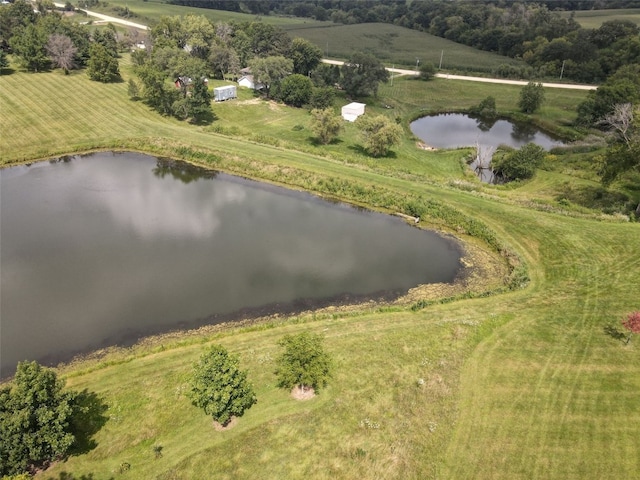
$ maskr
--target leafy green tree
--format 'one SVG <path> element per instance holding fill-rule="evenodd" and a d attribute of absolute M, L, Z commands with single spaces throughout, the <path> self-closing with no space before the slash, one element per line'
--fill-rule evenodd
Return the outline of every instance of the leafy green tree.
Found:
<path fill-rule="evenodd" d="M 340 67 L 336 65 L 321 63 L 312 71 L 311 76 L 312 80 L 317 87 L 333 87 L 340 82 Z"/>
<path fill-rule="evenodd" d="M 121 77 L 120 78 L 119 66 L 117 58 L 110 53 L 106 46 L 100 43 L 93 43 L 90 48 L 89 59 L 87 66 L 87 74 L 91 80 L 103 82 L 105 83 L 119 81 Z"/>
<path fill-rule="evenodd" d="M 240 69 L 240 61 L 238 56 L 234 49 L 226 45 L 213 45 L 210 50 L 209 59 L 209 63 L 213 69 L 214 72 L 219 72 L 222 79 L 229 73 L 237 74 Z"/>
<path fill-rule="evenodd" d="M 319 65 L 322 58 L 322 52 L 318 47 L 307 40 L 302 38 L 293 38 L 288 56 L 293 62 L 293 73 L 300 74 L 307 76 Z"/>
<path fill-rule="evenodd" d="M 331 357 L 323 349 L 323 336 L 306 332 L 295 335 L 285 335 L 278 343 L 285 350 L 276 360 L 276 368 L 275 373 L 280 387 L 290 389 L 296 386 L 304 390 L 312 387 L 317 393 L 320 388 L 326 386 L 328 379 L 332 377 L 333 363 Z"/>
<path fill-rule="evenodd" d="M 142 84 L 142 97 L 144 102 L 163 115 L 172 115 L 173 111 L 172 107 L 174 103 L 178 98 L 180 94 L 173 86 L 170 87 L 167 85 L 165 73 L 152 63 L 148 62 L 141 66 L 135 69 Z"/>
<path fill-rule="evenodd" d="M 269 98 L 271 89 L 274 85 L 279 84 L 286 76 L 290 74 L 293 68 L 293 64 L 291 60 L 281 56 L 271 56 L 264 58 L 258 57 L 253 59 L 249 64 L 255 81 L 264 85 L 267 98 Z"/>
<path fill-rule="evenodd" d="M 332 87 L 314 87 L 312 91 L 311 97 L 309 103 L 313 108 L 320 109 L 330 108 L 333 104 L 335 96 L 335 89 Z"/>
<path fill-rule="evenodd" d="M 206 414 L 212 416 L 213 420 L 225 426 L 234 417 L 241 417 L 247 409 L 257 402 L 252 386 L 247 380 L 247 373 L 239 369 L 239 361 L 237 356 L 231 355 L 221 345 L 215 345 L 202 355 L 199 361 L 195 364 L 191 383 L 191 389 L 188 394 L 193 404 L 204 410 Z"/>
<path fill-rule="evenodd" d="M 209 49 L 215 37 L 214 25 L 203 15 L 186 15 L 182 20 L 183 27 L 182 28 L 184 32 L 186 45 L 192 55 L 205 60 L 209 54 Z"/>
<path fill-rule="evenodd" d="M 337 137 L 343 126 L 343 121 L 341 117 L 335 114 L 331 108 L 326 108 L 324 109 L 313 109 L 311 112 L 312 120 L 311 125 L 311 129 L 318 138 L 322 144 L 327 144 Z"/>
<path fill-rule="evenodd" d="M 310 102 L 313 89 L 313 85 L 311 79 L 304 75 L 298 74 L 293 74 L 284 78 L 280 84 L 278 90 L 278 96 L 285 104 L 300 107 Z"/>
<path fill-rule="evenodd" d="M 436 69 L 434 65 L 432 63 L 426 62 L 420 66 L 419 75 L 419 79 L 427 81 L 433 79 L 436 73 Z"/>
<path fill-rule="evenodd" d="M 130 78 L 128 82 L 128 96 L 133 100 L 139 100 L 140 90 L 138 83 L 132 78 Z"/>
<path fill-rule="evenodd" d="M 183 119 L 187 119 L 195 123 L 212 119 L 211 100 L 211 95 L 206 84 L 202 78 L 197 78 L 192 81 L 187 95 L 181 99 L 175 101 L 172 107 L 173 114 L 179 118 Z"/>
<path fill-rule="evenodd" d="M 365 150 L 372 156 L 377 157 L 386 155 L 392 147 L 400 142 L 403 132 L 401 127 L 383 115 L 373 116 L 364 115 L 358 118 L 356 123 L 360 128 L 364 143 Z"/>
<path fill-rule="evenodd" d="M 9 62 L 5 51 L 4 50 L 0 50 L 0 70 L 9 67 Z"/>
<path fill-rule="evenodd" d="M 41 468 L 50 462 L 64 457 L 76 440 L 70 423 L 73 415 L 74 394 L 70 392 L 63 392 L 64 381 L 58 379 L 54 371 L 43 368 L 35 362 L 22 362 L 18 364 L 13 384 L 0 389 L 0 475 L 20 474 L 32 467 Z"/>
<path fill-rule="evenodd" d="M 531 178 L 544 159 L 545 151 L 542 147 L 532 143 L 528 143 L 521 148 L 513 151 L 502 156 L 495 156 L 492 160 L 492 166 L 494 171 L 509 180 L 522 180 Z"/>
<path fill-rule="evenodd" d="M 530 82 L 522 88 L 518 105 L 521 111 L 524 113 L 530 114 L 536 111 L 542 104 L 544 100 L 544 89 L 541 83 Z"/>
<path fill-rule="evenodd" d="M 471 108 L 471 113 L 478 116 L 488 119 L 494 119 L 497 115 L 496 104 L 494 96 L 489 96 L 484 99 L 476 106 Z"/>
<path fill-rule="evenodd" d="M 17 56 L 22 67 L 30 71 L 37 72 L 42 71 L 48 68 L 50 61 L 45 48 L 48 38 L 46 32 L 35 24 L 30 24 L 24 27 L 18 27 L 15 31 L 9 42 L 14 55 Z"/>
<path fill-rule="evenodd" d="M 380 82 L 386 82 L 389 77 L 389 73 L 381 62 L 375 56 L 360 52 L 355 52 L 347 62 L 342 66 L 342 76 L 341 85 L 348 95 L 352 97 L 362 97 L 372 95 L 377 95 L 378 87 Z"/>

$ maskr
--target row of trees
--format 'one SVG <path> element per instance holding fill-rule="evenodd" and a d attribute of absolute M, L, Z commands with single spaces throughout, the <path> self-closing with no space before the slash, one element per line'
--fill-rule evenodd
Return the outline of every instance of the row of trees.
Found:
<path fill-rule="evenodd" d="M 336 85 L 340 85 L 352 98 L 377 94 L 378 83 L 388 78 L 388 73 L 380 62 L 371 55 L 356 52 L 343 67 L 321 64 L 322 53 L 320 49 L 305 39 L 297 38 L 291 40 L 281 28 L 259 22 L 213 24 L 204 16 L 189 15 L 162 18 L 150 31 L 150 48 L 134 52 L 132 57 L 140 85 L 130 87 L 132 92 L 162 114 L 200 120 L 206 112 L 208 103 L 204 95 L 194 98 L 196 89 L 205 77 L 238 79 L 246 67 L 256 82 L 263 85 L 266 98 L 274 98 L 296 107 L 309 105 L 313 108 L 325 108 L 332 104 Z M 174 80 L 179 77 L 191 79 L 188 90 L 178 91 L 169 84 L 168 79 Z"/>
<path fill-rule="evenodd" d="M 240 417 L 258 401 L 253 388 L 247 379 L 248 373 L 239 367 L 239 356 L 228 353 L 226 349 L 220 345 L 214 345 L 203 354 L 194 366 L 190 388 L 188 395 L 194 405 L 200 408 L 215 421 L 225 426 L 235 417 Z M 294 386 L 304 391 L 313 389 L 316 393 L 325 386 L 332 375 L 333 362 L 330 356 L 324 351 L 323 338 L 318 335 L 304 332 L 297 335 L 286 335 L 277 343 L 284 349 L 276 360 L 276 370 L 277 386 L 291 390 Z"/>
<path fill-rule="evenodd" d="M 63 17 L 57 12 L 42 5 L 38 13 L 34 12 L 32 4 L 23 0 L 17 0 L 12 4 L 0 9 L 0 49 L 3 53 L 0 57 L 0 67 L 7 67 L 6 51 L 12 53 L 22 67 L 28 71 L 37 72 L 53 68 L 62 68 L 66 74 L 71 69 L 86 67 L 88 75 L 94 80 L 105 82 L 118 81 L 120 77 L 118 61 L 118 48 L 115 29 L 111 26 L 103 30 L 95 30 L 92 35 L 88 28 Z"/>
<path fill-rule="evenodd" d="M 582 28 L 572 15 L 563 15 L 556 10 L 580 8 L 582 2 L 569 0 L 562 2 L 454 2 L 448 1 L 410 2 L 403 0 L 325 0 L 300 0 L 289 2 L 261 0 L 251 2 L 192 0 L 171 0 L 175 3 L 240 11 L 246 6 L 253 13 L 295 15 L 346 24 L 379 22 L 390 23 L 426 32 L 477 48 L 524 60 L 530 65 L 529 69 L 513 68 L 500 69 L 496 73 L 504 75 L 559 76 L 585 82 L 602 81 L 623 65 L 640 62 L 638 27 L 632 21 L 620 20 L 610 21 L 593 30 Z M 621 1 L 617 9 L 629 3 Z M 591 8 L 595 8 L 593 2 L 588 2 Z M 606 8 L 613 8 L 608 1 Z"/>

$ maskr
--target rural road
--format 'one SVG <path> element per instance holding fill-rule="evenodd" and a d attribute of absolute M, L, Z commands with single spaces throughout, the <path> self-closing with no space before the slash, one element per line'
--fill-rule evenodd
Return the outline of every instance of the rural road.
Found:
<path fill-rule="evenodd" d="M 453 80 L 459 80 L 479 82 L 516 85 L 527 85 L 528 81 L 513 80 L 493 78 L 466 76 L 440 73 L 434 75 L 438 78 Z M 543 87 L 554 88 L 559 88 L 579 90 L 594 90 L 598 88 L 594 85 L 565 84 L 561 83 L 546 83 L 542 82 Z M 385 68 L 389 71 L 401 75 L 416 75 L 419 73 L 414 70 L 391 68 Z M 322 62 L 335 65 L 341 65 L 345 62 L 335 60 L 323 59 Z"/>
<path fill-rule="evenodd" d="M 136 23 L 123 19 L 102 14 L 95 12 L 90 11 L 76 8 L 77 11 L 81 11 L 85 12 L 89 16 L 94 17 L 107 22 L 123 25 L 135 28 L 142 30 L 149 30 L 149 27 L 145 25 Z M 53 4 L 58 8 L 64 8 L 66 4 L 57 3 Z"/>
<path fill-rule="evenodd" d="M 452 80 L 458 80 L 478 82 L 503 84 L 518 85 L 525 85 L 529 82 L 525 81 L 481 77 L 465 76 L 449 74 L 443 74 L 437 73 L 434 77 Z M 119 24 L 143 30 L 149 30 L 148 26 L 136 23 L 123 19 L 85 10 L 82 10 L 88 15 L 99 19 L 103 21 Z M 567 84 L 557 83 L 542 83 L 543 87 L 552 88 L 559 88 L 579 90 L 595 90 L 598 86 L 590 85 Z M 402 75 L 417 75 L 417 71 L 413 70 L 391 68 L 387 68 L 388 71 Z M 330 64 L 341 65 L 345 62 L 335 60 L 323 59 L 322 62 Z M 59 3 L 53 3 L 57 8 L 64 8 L 66 5 Z"/>

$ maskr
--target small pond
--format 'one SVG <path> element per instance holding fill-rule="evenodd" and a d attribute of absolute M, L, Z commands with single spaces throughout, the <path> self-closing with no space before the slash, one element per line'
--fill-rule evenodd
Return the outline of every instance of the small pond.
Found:
<path fill-rule="evenodd" d="M 18 361 L 28 359 L 51 364 L 81 353 L 112 345 L 128 345 L 147 335 L 264 314 L 293 312 L 328 305 L 372 299 L 393 299 L 421 283 L 452 282 L 461 270 L 461 247 L 456 240 L 407 225 L 402 219 L 329 202 L 307 194 L 190 167 L 185 164 L 132 153 L 102 153 L 85 156 L 0 169 L 0 273 L 1 305 L 0 372 L 3 377 L 12 374 Z"/>
<path fill-rule="evenodd" d="M 518 149 L 528 143 L 534 143 L 548 150 L 553 147 L 564 143 L 528 124 L 515 123 L 509 120 L 495 119 L 490 120 L 472 117 L 466 114 L 440 114 L 420 118 L 409 125 L 414 135 L 429 145 L 438 148 L 458 148 L 479 145 L 483 161 L 480 165 L 477 160 L 471 166 L 483 181 L 490 183 L 494 181 L 493 173 L 488 166 L 488 162 L 493 152 L 501 143 Z"/>

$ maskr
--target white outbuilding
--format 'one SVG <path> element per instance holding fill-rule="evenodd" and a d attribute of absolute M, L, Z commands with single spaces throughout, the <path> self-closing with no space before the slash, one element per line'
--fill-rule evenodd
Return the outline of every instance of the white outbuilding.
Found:
<path fill-rule="evenodd" d="M 225 86 L 219 87 L 213 89 L 214 95 L 214 101 L 218 102 L 227 100 L 237 98 L 237 90 L 235 85 L 229 85 Z"/>
<path fill-rule="evenodd" d="M 365 113 L 365 108 L 366 104 L 354 102 L 350 103 L 350 104 L 343 106 L 341 110 L 342 118 L 350 122 L 354 122 L 357 118 Z"/>

